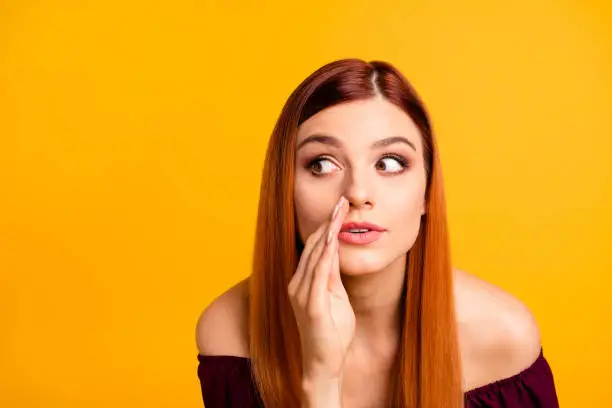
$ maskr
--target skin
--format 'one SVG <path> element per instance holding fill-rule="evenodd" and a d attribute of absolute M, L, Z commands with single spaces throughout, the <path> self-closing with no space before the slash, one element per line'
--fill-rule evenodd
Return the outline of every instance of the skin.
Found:
<path fill-rule="evenodd" d="M 350 207 L 344 221 L 367 221 L 387 229 L 378 241 L 366 246 L 349 245 L 341 242 L 338 249 L 342 281 L 348 293 L 358 321 L 355 346 L 371 348 L 379 340 L 385 339 L 397 332 L 398 308 L 405 271 L 406 255 L 418 236 L 420 220 L 425 211 L 425 199 L 426 177 L 419 131 L 407 114 L 381 97 L 334 106 L 320 112 L 303 123 L 297 134 L 297 146 L 310 136 L 320 134 L 332 136 L 338 142 L 338 147 L 318 142 L 306 143 L 296 151 L 295 202 L 298 232 L 303 240 L 315 231 L 317 226 L 328 220 L 330 210 L 341 195 L 347 199 Z M 398 136 L 411 144 L 399 141 L 388 146 L 372 147 L 376 142 Z M 321 156 L 312 169 L 306 168 L 309 161 Z M 401 162 L 390 156 L 396 156 L 407 162 L 407 168 L 403 167 Z"/>
<path fill-rule="evenodd" d="M 342 196 L 346 202 L 336 219 L 332 218 L 329 229 L 336 235 L 343 221 L 367 221 L 387 229 L 378 240 L 366 246 L 348 244 L 335 238 L 326 248 L 324 241 L 308 242 L 302 258 L 310 258 L 305 274 L 325 277 L 342 275 L 342 287 L 328 294 L 318 292 L 316 285 L 309 287 L 301 276 L 294 278 L 289 290 L 302 338 L 305 363 L 305 394 L 326 394 L 332 377 L 341 385 L 343 372 L 362 372 L 367 361 L 374 356 L 385 369 L 378 372 L 387 375 L 396 349 L 399 332 L 399 304 L 407 254 L 417 238 L 421 217 L 425 211 L 426 176 L 419 130 L 402 110 L 382 98 L 377 98 L 347 103 L 325 109 L 304 122 L 298 131 L 294 195 L 298 232 L 303 241 L 316 234 L 317 228 L 329 221 L 329 209 Z M 332 299 L 329 323 L 304 317 L 314 308 L 329 310 L 328 299 Z M 293 296 L 292 285 L 301 287 L 301 296 Z M 337 257 L 339 265 L 334 265 L 328 260 Z M 309 288 L 312 293 L 309 300 L 305 293 Z M 347 310 L 352 308 L 355 317 Z M 320 340 L 316 345 L 312 338 Z"/>
<path fill-rule="evenodd" d="M 304 362 L 303 407 L 382 407 L 388 389 L 390 369 L 398 344 L 401 290 L 405 272 L 405 257 L 417 237 L 420 219 L 425 211 L 424 197 L 426 182 L 420 135 L 417 127 L 403 111 L 381 97 L 342 104 L 323 110 L 304 122 L 298 130 L 297 139 L 295 185 L 295 203 L 299 234 L 306 247 L 288 291 L 301 335 Z M 528 367 L 536 358 L 540 349 L 539 332 L 534 317 L 521 302 L 494 286 L 455 268 L 455 294 L 464 385 L 466 391 L 513 375 Z M 201 354 L 248 356 L 246 280 L 217 298 L 203 313 L 198 322 L 196 340 Z M 337 235 L 342 223 L 348 221 L 368 221 L 387 229 L 378 241 L 366 246 L 357 246 L 338 241 Z M 404 139 L 385 146 L 372 147 L 390 136 Z M 304 142 L 315 135 L 332 137 L 311 142 Z M 338 210 L 333 212 L 340 197 L 345 197 Z"/>

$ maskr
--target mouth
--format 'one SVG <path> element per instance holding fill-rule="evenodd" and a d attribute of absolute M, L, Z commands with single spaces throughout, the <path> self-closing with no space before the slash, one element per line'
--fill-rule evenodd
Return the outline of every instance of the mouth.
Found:
<path fill-rule="evenodd" d="M 367 245 L 379 239 L 380 236 L 387 230 L 374 224 L 363 222 L 350 222 L 345 224 L 344 223 L 338 236 L 339 240 L 345 243 L 355 245 Z"/>
<path fill-rule="evenodd" d="M 376 232 L 383 232 L 387 230 L 375 224 L 364 222 L 349 222 L 344 224 L 343 224 L 341 228 L 341 232 L 356 233 L 365 233 L 373 231 Z"/>

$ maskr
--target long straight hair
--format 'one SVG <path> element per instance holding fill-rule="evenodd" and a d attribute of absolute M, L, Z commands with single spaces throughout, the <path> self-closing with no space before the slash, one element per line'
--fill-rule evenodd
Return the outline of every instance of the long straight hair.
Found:
<path fill-rule="evenodd" d="M 409 115 L 420 131 L 424 148 L 424 159 L 427 175 L 426 214 L 422 216 L 418 237 L 408 253 L 402 301 L 401 338 L 386 406 L 401 408 L 458 408 L 464 406 L 455 314 L 451 263 L 443 182 L 438 152 L 427 112 L 418 95 L 404 76 L 389 63 L 380 61 L 367 62 L 359 59 L 344 59 L 327 64 L 310 75 L 291 94 L 283 108 L 271 136 L 266 155 L 261 185 L 252 272 L 249 281 L 249 320 L 250 354 L 253 378 L 264 406 L 268 408 L 300 407 L 302 367 L 299 333 L 287 292 L 288 285 L 296 269 L 303 246 L 296 229 L 293 189 L 294 185 L 296 132 L 300 124 L 321 110 L 341 103 L 380 96 L 404 110 Z"/>

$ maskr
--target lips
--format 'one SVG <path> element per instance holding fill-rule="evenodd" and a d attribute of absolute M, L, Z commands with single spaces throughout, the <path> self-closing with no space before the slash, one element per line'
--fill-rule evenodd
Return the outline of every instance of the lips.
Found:
<path fill-rule="evenodd" d="M 347 244 L 356 245 L 367 245 L 372 243 L 379 239 L 386 229 L 371 223 L 363 222 L 351 222 L 343 224 L 343 225 L 337 239 Z"/>
<path fill-rule="evenodd" d="M 374 224 L 366 222 L 349 222 L 343 224 L 341 228 L 341 232 L 366 232 L 370 231 L 381 232 L 386 231 L 386 229 Z"/>

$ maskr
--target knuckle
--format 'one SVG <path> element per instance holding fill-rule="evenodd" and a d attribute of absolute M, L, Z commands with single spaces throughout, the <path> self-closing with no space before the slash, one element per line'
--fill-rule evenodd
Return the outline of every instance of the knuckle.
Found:
<path fill-rule="evenodd" d="M 306 241 L 305 246 L 313 246 L 316 241 L 316 233 L 313 233 L 308 237 Z"/>
<path fill-rule="evenodd" d="M 298 311 L 301 310 L 301 306 L 300 308 L 299 302 L 295 295 L 289 298 L 290 302 L 291 305 L 294 311 Z"/>
<path fill-rule="evenodd" d="M 297 293 L 294 297 L 296 305 L 301 309 L 303 310 L 306 306 L 307 301 L 304 295 L 300 293 Z"/>
<path fill-rule="evenodd" d="M 288 286 L 287 288 L 287 292 L 290 298 L 293 298 L 295 295 L 295 289 L 296 285 L 293 280 L 292 280 Z"/>
<path fill-rule="evenodd" d="M 318 307 L 319 306 L 311 302 L 307 307 L 306 310 L 306 315 L 312 320 L 319 320 L 322 316 L 322 308 Z"/>
<path fill-rule="evenodd" d="M 322 275 L 325 271 L 325 266 L 323 262 L 321 262 L 325 259 L 321 259 L 314 268 L 313 273 L 315 277 Z"/>

